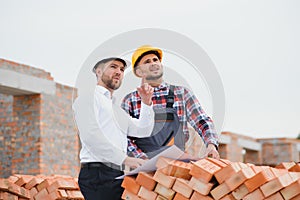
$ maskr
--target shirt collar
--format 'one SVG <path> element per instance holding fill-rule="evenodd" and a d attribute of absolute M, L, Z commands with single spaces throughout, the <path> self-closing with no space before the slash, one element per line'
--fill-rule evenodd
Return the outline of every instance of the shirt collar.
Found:
<path fill-rule="evenodd" d="M 106 88 L 102 86 L 98 85 L 96 85 L 96 90 L 97 90 L 102 94 L 107 97 L 107 98 L 112 99 L 112 97 L 110 91 Z"/>
<path fill-rule="evenodd" d="M 159 86 L 154 88 L 154 91 L 160 91 L 167 90 L 167 89 L 169 86 L 166 82 L 162 82 Z"/>

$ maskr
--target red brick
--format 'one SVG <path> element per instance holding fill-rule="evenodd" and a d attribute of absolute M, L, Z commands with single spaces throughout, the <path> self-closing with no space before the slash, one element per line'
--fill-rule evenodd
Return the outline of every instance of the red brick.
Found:
<path fill-rule="evenodd" d="M 17 181 L 20 177 L 20 176 L 11 175 L 8 179 L 9 181 L 13 183 Z"/>
<path fill-rule="evenodd" d="M 125 189 L 121 197 L 122 199 L 129 200 L 143 200 L 143 199 L 134 194 L 130 192 Z"/>
<path fill-rule="evenodd" d="M 211 180 L 214 174 L 221 169 L 220 167 L 205 159 L 201 159 L 196 162 L 194 162 L 192 167 L 190 171 L 190 174 L 194 177 L 198 179 L 200 179 L 204 182 L 207 183 Z"/>
<path fill-rule="evenodd" d="M 165 167 L 157 169 L 160 171 L 164 174 L 168 176 L 173 176 L 175 173 L 176 169 L 173 165 L 169 164 L 171 165 L 168 165 Z"/>
<path fill-rule="evenodd" d="M 266 169 L 269 169 L 271 167 L 267 166 L 258 166 L 254 165 L 250 167 L 252 168 L 252 169 L 256 174 Z"/>
<path fill-rule="evenodd" d="M 156 199 L 157 200 L 169 200 L 167 198 L 160 195 L 158 195 Z"/>
<path fill-rule="evenodd" d="M 206 195 L 209 194 L 210 191 L 213 186 L 213 184 L 211 183 L 207 183 L 203 182 L 200 180 L 194 177 L 192 177 L 189 183 L 189 185 L 192 189 L 196 191 L 202 195 Z"/>
<path fill-rule="evenodd" d="M 25 186 L 26 189 L 30 189 L 36 186 L 41 183 L 44 179 L 41 178 L 33 177 Z"/>
<path fill-rule="evenodd" d="M 156 199 L 158 194 L 152 191 L 145 188 L 146 187 L 141 186 L 139 192 L 138 191 L 138 196 L 144 199 L 150 200 L 154 200 Z"/>
<path fill-rule="evenodd" d="M 28 200 L 28 198 L 26 198 L 18 197 L 18 200 Z"/>
<path fill-rule="evenodd" d="M 221 160 L 216 159 L 207 157 L 207 158 L 204 159 L 209 160 L 207 161 L 211 162 L 216 165 L 220 167 L 221 168 L 223 168 L 227 166 L 229 164 L 227 163 L 226 163 Z"/>
<path fill-rule="evenodd" d="M 265 198 L 265 200 L 284 200 L 284 199 L 279 192 L 276 192 L 276 193 L 270 196 Z"/>
<path fill-rule="evenodd" d="M 159 157 L 156 163 L 156 168 L 159 169 L 167 167 L 169 163 L 175 162 L 174 161 L 174 160 L 169 158 L 163 157 Z"/>
<path fill-rule="evenodd" d="M 38 190 L 34 187 L 29 190 L 30 194 L 31 197 L 35 196 L 38 192 Z"/>
<path fill-rule="evenodd" d="M 45 179 L 45 180 L 41 182 L 41 183 L 36 186 L 37 190 L 40 191 L 44 189 L 45 188 L 46 188 L 52 184 L 55 180 L 53 179 Z"/>
<path fill-rule="evenodd" d="M 140 188 L 140 185 L 136 183 L 135 178 L 131 176 L 125 176 L 121 186 L 127 190 L 128 191 L 136 195 L 137 195 Z"/>
<path fill-rule="evenodd" d="M 226 195 L 219 200 L 236 200 L 232 194 L 228 194 Z"/>
<path fill-rule="evenodd" d="M 219 199 L 220 199 L 227 194 L 231 192 L 231 191 L 225 183 L 223 183 L 217 186 L 217 187 L 210 191 L 210 193 L 213 197 L 213 198 L 218 200 Z"/>
<path fill-rule="evenodd" d="M 254 176 L 255 175 L 253 171 L 250 167 L 249 167 L 242 169 L 228 178 L 225 182 L 231 191 L 235 189 L 244 182 L 248 179 Z"/>
<path fill-rule="evenodd" d="M 191 177 L 191 175 L 189 173 L 192 166 L 192 164 L 190 163 L 183 162 L 179 161 L 175 161 L 175 162 L 171 164 L 176 168 L 175 172 L 173 176 L 179 178 L 181 178 L 189 180 Z"/>
<path fill-rule="evenodd" d="M 295 165 L 295 162 L 283 162 L 278 165 L 274 167 L 276 168 L 279 169 L 287 169 L 288 170 Z"/>
<path fill-rule="evenodd" d="M 300 195 L 296 195 L 298 196 L 292 198 L 291 200 L 300 200 Z"/>
<path fill-rule="evenodd" d="M 227 179 L 237 172 L 241 169 L 239 164 L 237 163 L 230 163 L 232 164 L 228 165 L 215 173 L 214 175 L 219 183 L 221 184 L 222 183 Z"/>
<path fill-rule="evenodd" d="M 65 191 L 67 190 L 60 189 L 56 190 L 58 191 L 60 195 L 64 198 L 67 198 L 68 196 L 67 192 Z"/>
<path fill-rule="evenodd" d="M 56 190 L 52 192 L 47 195 L 52 199 L 62 199 L 66 198 L 64 199 L 68 198 L 68 196 L 65 190 Z"/>
<path fill-rule="evenodd" d="M 297 164 L 290 168 L 289 171 L 294 172 L 300 172 L 300 163 L 297 163 Z"/>
<path fill-rule="evenodd" d="M 81 192 L 82 191 L 76 190 L 66 190 L 66 192 L 68 196 L 68 198 L 79 200 L 80 199 L 84 200 L 84 198 Z"/>
<path fill-rule="evenodd" d="M 43 189 L 37 193 L 34 197 L 35 200 L 44 200 L 50 197 L 48 197 L 48 192 L 46 188 L 45 188 Z"/>
<path fill-rule="evenodd" d="M 18 196 L 7 192 L 0 192 L 0 200 L 18 200 Z"/>
<path fill-rule="evenodd" d="M 246 163 L 248 167 L 256 166 L 254 164 L 250 163 Z"/>
<path fill-rule="evenodd" d="M 300 179 L 300 173 L 298 172 L 288 172 L 291 177 L 293 181 L 298 181 L 296 180 Z"/>
<path fill-rule="evenodd" d="M 16 185 L 21 186 L 21 187 L 25 185 L 32 180 L 33 176 L 27 175 L 22 175 L 15 183 Z"/>
<path fill-rule="evenodd" d="M 162 169 L 158 170 L 157 170 L 154 175 L 154 177 L 153 177 L 155 181 L 156 181 L 162 185 L 168 188 L 171 188 L 173 185 L 176 179 L 175 177 L 169 176 L 164 174 L 161 170 Z"/>
<path fill-rule="evenodd" d="M 6 179 L 0 178 L 0 190 L 3 191 L 8 191 L 9 185 L 10 187 L 13 183 Z"/>
<path fill-rule="evenodd" d="M 168 163 L 168 165 L 166 167 L 162 168 L 160 168 L 163 173 L 167 175 L 179 178 L 190 179 L 191 175 L 189 173 L 192 166 L 192 164 L 191 163 L 187 163 L 180 161 L 173 160 L 175 161 Z"/>
<path fill-rule="evenodd" d="M 169 176 L 174 175 L 176 170 L 177 169 L 173 167 L 172 163 L 176 162 L 174 161 L 176 160 L 171 160 L 173 161 L 169 163 L 165 166 L 157 169 L 159 170 L 165 174 Z"/>
<path fill-rule="evenodd" d="M 177 178 L 172 188 L 175 192 L 180 193 L 182 195 L 187 198 L 191 198 L 190 197 L 193 191 L 191 187 L 189 187 L 189 181 L 181 178 Z"/>
<path fill-rule="evenodd" d="M 232 195 L 233 195 L 235 199 L 241 199 L 249 193 L 249 191 L 247 187 L 246 188 L 245 184 L 243 184 L 239 186 L 236 190 L 232 191 Z"/>
<path fill-rule="evenodd" d="M 55 174 L 54 176 L 53 174 L 53 178 L 58 179 L 64 179 L 69 180 L 70 179 L 75 180 L 72 176 L 66 175 Z"/>
<path fill-rule="evenodd" d="M 264 196 L 261 190 L 259 188 L 250 193 L 246 195 L 243 199 L 244 200 L 259 200 L 264 199 Z"/>
<path fill-rule="evenodd" d="M 253 191 L 265 183 L 275 178 L 275 176 L 270 169 L 271 168 L 265 168 L 265 169 L 259 172 L 251 178 L 244 183 L 247 188 L 248 188 L 249 192 L 251 192 Z"/>
<path fill-rule="evenodd" d="M 232 162 L 226 159 L 220 159 L 220 161 L 221 161 L 228 165 L 232 163 Z"/>
<path fill-rule="evenodd" d="M 241 162 L 238 162 L 238 166 L 239 165 L 241 169 L 248 168 L 249 168 L 249 165 Z"/>
<path fill-rule="evenodd" d="M 272 168 L 270 168 L 271 170 L 275 176 L 276 177 L 282 176 L 283 175 L 289 172 L 288 171 L 287 169 L 279 169 L 270 167 Z"/>
<path fill-rule="evenodd" d="M 203 195 L 195 191 L 194 191 L 190 199 L 191 200 L 213 200 L 213 198 L 209 196 L 205 195 Z"/>
<path fill-rule="evenodd" d="M 139 173 L 136 178 L 137 185 L 138 184 L 142 186 L 151 191 L 154 190 L 155 186 L 156 186 L 156 182 L 153 177 L 154 174 L 152 173 L 139 172 Z"/>
<path fill-rule="evenodd" d="M 75 190 L 80 188 L 78 186 L 73 179 L 58 179 L 55 181 L 49 186 L 47 188 L 48 193 L 50 193 L 58 189 L 71 189 Z"/>
<path fill-rule="evenodd" d="M 9 191 L 10 192 L 15 194 L 20 197 L 26 198 L 30 198 L 30 194 L 29 190 L 26 189 L 15 184 L 11 184 L 8 189 Z"/>
<path fill-rule="evenodd" d="M 260 188 L 263 193 L 265 197 L 267 197 L 273 194 L 283 188 L 292 183 L 292 179 L 288 173 L 285 174 L 274 179 L 266 183 L 260 187 Z"/>
<path fill-rule="evenodd" d="M 300 179 L 296 181 L 286 187 L 280 191 L 280 192 L 284 198 L 285 199 L 290 199 L 300 194 Z"/>
<path fill-rule="evenodd" d="M 189 198 L 187 198 L 179 193 L 176 193 L 173 199 L 174 200 L 189 200 Z"/>
<path fill-rule="evenodd" d="M 175 193 L 176 192 L 171 189 L 164 186 L 159 183 L 156 186 L 154 191 L 162 196 L 167 198 L 168 199 L 172 199 L 174 197 Z"/>

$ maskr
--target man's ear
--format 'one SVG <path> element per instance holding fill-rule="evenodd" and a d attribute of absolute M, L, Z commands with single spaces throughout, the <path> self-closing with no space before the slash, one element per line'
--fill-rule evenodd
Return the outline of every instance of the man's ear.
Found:
<path fill-rule="evenodd" d="M 142 77 L 143 75 L 143 73 L 141 69 L 139 68 L 137 68 L 135 72 L 138 77 Z"/>
<path fill-rule="evenodd" d="M 98 67 L 95 72 L 97 79 L 98 82 L 99 78 L 100 76 L 101 78 L 102 73 L 102 69 L 99 67 Z"/>

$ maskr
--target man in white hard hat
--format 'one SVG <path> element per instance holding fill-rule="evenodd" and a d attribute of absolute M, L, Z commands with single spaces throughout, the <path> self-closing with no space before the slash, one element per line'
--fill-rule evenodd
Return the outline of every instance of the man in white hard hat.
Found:
<path fill-rule="evenodd" d="M 143 158 L 148 157 L 152 157 L 162 150 L 174 144 L 184 151 L 185 149 L 185 143 L 188 139 L 189 135 L 188 127 L 188 123 L 196 130 L 206 145 L 206 149 L 205 156 L 209 156 L 214 158 L 219 159 L 218 146 L 218 137 L 212 120 L 204 111 L 195 95 L 187 88 L 180 86 L 170 85 L 163 80 L 163 67 L 161 62 L 163 55 L 163 53 L 161 49 L 148 45 L 144 45 L 135 50 L 132 56 L 132 65 L 134 74 L 138 77 L 144 77 L 146 82 L 154 88 L 154 92 L 152 97 L 153 105 L 155 112 L 155 125 L 151 136 L 146 138 L 140 138 L 130 137 L 128 148 L 128 153 L 134 156 Z M 135 91 L 130 93 L 123 99 L 121 107 L 133 117 L 140 118 L 141 98 L 137 91 Z"/>
<path fill-rule="evenodd" d="M 81 192 L 86 200 L 106 199 L 113 200 L 120 200 L 124 189 L 121 187 L 122 179 L 114 179 L 124 174 L 123 167 L 125 165 L 135 168 L 143 164 L 144 160 L 127 156 L 127 136 L 143 137 L 150 136 L 154 121 L 154 115 L 151 98 L 153 93 L 153 88 L 148 84 L 142 82 L 141 86 L 137 88 L 139 94 L 142 100 L 141 116 L 139 120 L 131 118 L 118 106 L 114 106 L 113 92 L 119 88 L 122 82 L 126 66 L 128 66 L 126 60 L 116 57 L 111 57 L 100 60 L 94 67 L 92 71 L 96 74 L 97 82 L 94 91 L 90 93 L 83 91 L 76 100 L 73 105 L 74 114 L 79 133 L 82 149 L 81 147 L 80 156 L 81 168 L 78 180 Z M 122 119 L 122 124 L 115 119 L 119 117 Z M 113 115 L 116 111 L 120 111 L 118 116 Z"/>

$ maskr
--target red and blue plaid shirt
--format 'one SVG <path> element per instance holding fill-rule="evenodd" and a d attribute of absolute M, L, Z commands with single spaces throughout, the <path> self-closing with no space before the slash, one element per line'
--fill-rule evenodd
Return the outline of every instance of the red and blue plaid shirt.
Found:
<path fill-rule="evenodd" d="M 174 91 L 174 101 L 173 108 L 175 108 L 180 121 L 183 125 L 183 132 L 187 141 L 189 136 L 188 123 L 197 131 L 205 143 L 206 145 L 211 143 L 218 146 L 218 136 L 214 127 L 213 122 L 209 116 L 205 113 L 196 97 L 190 90 L 184 87 L 180 86 L 175 86 Z M 141 99 L 137 91 L 135 91 L 125 96 L 122 102 L 121 107 L 134 118 L 139 118 L 141 105 Z M 167 97 L 169 92 L 170 85 L 164 82 L 159 86 L 154 89 L 154 93 L 152 99 L 154 108 L 166 108 Z M 138 158 L 145 158 L 146 156 L 132 141 L 128 139 L 128 153 Z"/>

